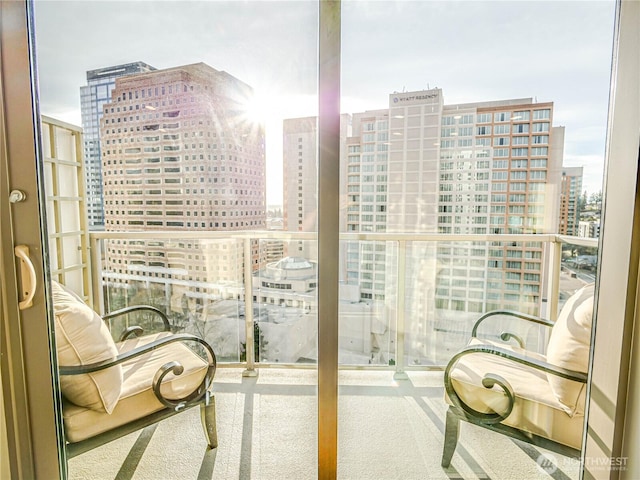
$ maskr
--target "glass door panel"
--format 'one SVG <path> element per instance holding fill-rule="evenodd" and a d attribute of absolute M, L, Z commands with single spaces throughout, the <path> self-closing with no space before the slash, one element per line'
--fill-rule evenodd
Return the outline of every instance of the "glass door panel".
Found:
<path fill-rule="evenodd" d="M 341 267 L 344 293 L 340 322 L 340 365 L 360 367 L 340 375 L 339 474 L 344 478 L 362 477 L 445 478 L 452 473 L 509 479 L 509 468 L 517 468 L 522 478 L 539 476 L 539 451 L 476 427 L 463 431 L 451 468 L 440 468 L 444 442 L 446 406 L 442 368 L 469 341 L 475 321 L 488 310 L 512 310 L 554 319 L 569 295 L 594 280 L 597 239 L 560 242 L 555 234 L 587 237 L 597 230 L 598 206 L 602 182 L 614 12 L 614 3 L 470 2 L 346 2 L 342 14 L 342 91 L 343 143 L 341 168 L 343 192 Z M 487 339 L 513 347 L 520 338 L 534 354 L 545 354 L 548 337 L 545 328 L 518 325 L 501 316 L 487 323 Z M 558 467 L 573 479 L 578 477 L 577 463 L 568 458 Z M 575 29 L 568 27 L 577 14 L 585 22 Z"/>
<path fill-rule="evenodd" d="M 101 473 L 106 478 L 131 474 L 171 476 L 185 478 L 204 474 L 219 478 L 258 475 L 273 477 L 292 468 L 301 477 L 313 476 L 317 468 L 317 240 L 317 224 L 318 4 L 314 2 L 194 2 L 94 3 L 42 1 L 35 4 L 42 113 L 46 116 L 46 179 L 53 278 L 71 288 L 101 313 L 144 303 L 166 311 L 174 330 L 203 337 L 216 351 L 218 366 L 213 389 L 216 396 L 220 455 L 206 452 L 196 413 L 180 415 L 168 422 L 89 452 L 68 462 L 70 479 Z M 109 321 L 113 336 L 141 319 L 118 318 Z M 300 431 L 293 451 L 285 423 Z M 255 375 L 261 366 L 291 367 L 287 375 L 278 369 Z M 161 458 L 180 456 L 180 464 L 169 467 Z M 176 434 L 182 441 L 162 440 Z"/>

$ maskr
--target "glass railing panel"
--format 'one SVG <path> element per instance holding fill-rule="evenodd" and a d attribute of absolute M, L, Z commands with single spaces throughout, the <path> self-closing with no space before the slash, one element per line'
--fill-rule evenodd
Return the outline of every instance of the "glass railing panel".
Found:
<path fill-rule="evenodd" d="M 559 288 L 559 309 L 563 306 L 566 300 L 577 290 L 587 284 L 595 282 L 597 273 L 598 263 L 598 244 L 596 238 L 563 237 Z"/>
<path fill-rule="evenodd" d="M 394 312 L 397 305 L 397 286 L 395 280 L 396 273 L 392 269 L 398 253 L 397 242 L 368 240 L 346 240 L 341 242 L 341 273 L 339 315 L 339 363 L 343 366 L 388 366 L 394 364 L 395 338 L 396 329 Z"/>
<path fill-rule="evenodd" d="M 406 240 L 392 234 L 376 240 L 376 234 L 368 234 L 364 240 L 342 240 L 344 268 L 339 286 L 340 302 L 339 358 L 341 366 L 441 367 L 469 340 L 475 323 L 482 314 L 494 310 L 508 310 L 546 317 L 551 303 L 559 301 L 549 289 L 549 279 L 560 275 L 560 298 L 574 292 L 566 286 L 565 277 L 584 284 L 587 272 L 580 281 L 566 271 L 561 274 L 549 260 L 553 236 L 537 242 L 532 235 L 521 241 L 513 236 L 506 242 L 494 235 L 491 240 L 464 240 L 430 241 Z M 247 362 L 246 340 L 248 328 L 253 324 L 254 362 L 287 364 L 316 363 L 317 350 L 313 339 L 317 331 L 317 263 L 297 254 L 316 247 L 316 239 L 307 239 L 309 234 L 274 233 L 259 238 L 243 234 L 214 237 L 203 234 L 176 240 L 158 232 L 158 239 L 118 239 L 116 232 L 103 241 L 101 272 L 104 289 L 105 312 L 132 305 L 149 304 L 167 312 L 176 329 L 198 335 L 215 345 L 221 362 Z M 504 331 L 526 340 L 529 347 L 543 354 L 544 340 L 532 326 L 503 315 L 486 320 L 477 333 L 496 341 Z M 245 278 L 244 256 L 248 248 L 258 268 Z M 114 330 L 119 331 L 130 324 L 130 318 L 114 320 Z M 246 293 L 250 288 L 252 300 L 251 320 L 246 315 Z M 403 339 L 404 351 L 396 350 L 396 341 Z M 355 266 L 359 269 L 356 276 L 350 273 Z"/>
<path fill-rule="evenodd" d="M 219 239 L 177 239 L 165 238 L 153 240 L 146 239 L 106 239 L 103 244 L 102 277 L 105 307 L 108 312 L 134 305 L 151 305 L 166 313 L 175 331 L 194 334 L 208 341 L 221 362 L 238 362 L 243 360 L 245 336 L 244 313 L 243 238 Z M 112 333 L 116 336 L 129 325 L 140 320 L 132 315 L 111 320 Z M 142 327 L 148 326 L 143 318 Z"/>
<path fill-rule="evenodd" d="M 469 341 L 475 323 L 484 313 L 495 310 L 508 310 L 536 315 L 540 315 L 546 301 L 546 271 L 545 242 L 517 241 L 444 241 L 440 242 L 409 242 L 406 247 L 405 342 L 405 366 L 424 366 L 445 365 L 453 355 Z M 506 317 L 499 317 L 484 325 L 484 334 L 497 340 L 504 330 L 522 337 L 536 336 L 529 327 Z M 487 324 L 493 324 L 491 329 L 486 330 Z M 536 349 L 543 348 L 536 343 Z"/>
<path fill-rule="evenodd" d="M 277 238 L 258 239 L 261 268 L 252 275 L 253 316 L 255 347 L 255 361 L 264 364 L 317 364 L 318 307 L 317 302 L 318 276 L 318 263 L 310 258 L 317 248 L 317 240 L 285 240 Z"/>

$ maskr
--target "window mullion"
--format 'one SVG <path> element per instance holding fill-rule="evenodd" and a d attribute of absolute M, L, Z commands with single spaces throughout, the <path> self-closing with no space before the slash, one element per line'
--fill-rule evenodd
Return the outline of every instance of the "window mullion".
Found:
<path fill-rule="evenodd" d="M 339 236 L 340 134 L 340 52 L 341 6 L 340 1 L 319 1 L 319 65 L 318 174 L 318 379 L 318 478 L 323 479 L 335 478 L 337 473 L 337 411 L 338 389 L 338 266 Z"/>

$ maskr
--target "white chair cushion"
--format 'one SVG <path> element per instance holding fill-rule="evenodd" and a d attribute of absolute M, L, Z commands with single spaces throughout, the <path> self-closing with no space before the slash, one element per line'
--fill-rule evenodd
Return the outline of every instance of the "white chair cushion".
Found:
<path fill-rule="evenodd" d="M 55 319 L 55 334 L 58 362 L 59 366 L 72 366 L 85 365 L 115 358 L 119 353 L 107 327 L 100 316 L 84 303 L 73 293 L 54 281 L 52 285 L 53 304 Z M 63 395 L 70 401 L 77 405 L 101 412 L 111 413 L 117 404 L 122 385 L 122 371 L 120 366 L 114 366 L 102 371 L 79 375 L 60 375 L 60 384 Z"/>
<path fill-rule="evenodd" d="M 548 345 L 546 357 L 549 363 L 566 369 L 586 373 L 588 369 L 594 297 L 594 285 L 590 284 L 580 289 L 567 300 L 553 328 Z M 548 373 L 548 380 L 555 395 L 564 406 L 566 411 L 572 416 L 577 410 L 579 398 L 584 395 L 585 384 L 565 379 Z"/>
<path fill-rule="evenodd" d="M 164 405 L 160 403 L 153 392 L 152 381 L 155 374 L 161 366 L 171 361 L 178 361 L 184 368 L 184 372 L 179 377 L 170 373 L 165 377 L 161 387 L 162 394 L 167 398 L 178 398 L 183 397 L 195 390 L 206 374 L 208 366 L 206 362 L 183 343 L 173 342 L 144 355 L 130 360 L 122 364 L 124 382 L 120 399 L 111 415 L 71 404 L 64 404 L 63 415 L 67 441 L 74 443 L 126 424 L 163 409 Z M 117 344 L 119 352 L 123 353 L 171 334 L 168 331 L 138 338 L 133 338 Z"/>
<path fill-rule="evenodd" d="M 451 372 L 452 385 L 462 400 L 472 408 L 483 413 L 505 412 L 509 401 L 499 386 L 489 389 L 482 387 L 482 378 L 488 373 L 493 373 L 501 376 L 507 380 L 513 388 L 516 398 L 512 412 L 502 423 L 520 430 L 538 435 L 577 449 L 581 447 L 584 416 L 578 414 L 571 416 L 567 414 L 564 407 L 552 392 L 545 373 L 535 369 L 495 355 L 482 353 L 463 355 Z M 472 339 L 470 345 L 490 343 L 544 361 L 544 356 L 517 348 L 497 343 Z M 452 405 L 451 401 L 445 393 L 445 400 Z"/>

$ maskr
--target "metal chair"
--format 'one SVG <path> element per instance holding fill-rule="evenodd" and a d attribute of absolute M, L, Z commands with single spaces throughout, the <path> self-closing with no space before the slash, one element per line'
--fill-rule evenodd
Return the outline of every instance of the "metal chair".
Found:
<path fill-rule="evenodd" d="M 450 465 L 459 438 L 459 425 L 461 420 L 570 457 L 579 458 L 581 449 L 593 302 L 593 285 L 588 285 L 578 291 L 567 301 L 555 323 L 535 316 L 509 311 L 492 311 L 480 317 L 474 326 L 469 344 L 454 355 L 447 365 L 444 375 L 445 399 L 450 406 L 447 411 L 442 466 L 446 468 Z M 479 328 L 483 322 L 500 317 L 508 318 L 510 323 L 521 322 L 551 329 L 545 355 L 528 349 L 522 336 L 506 331 L 494 336 L 495 340 L 479 337 Z"/>
<path fill-rule="evenodd" d="M 53 304 L 56 323 L 56 339 L 61 389 L 63 397 L 63 416 L 68 457 L 74 456 L 196 406 L 200 406 L 202 423 L 207 444 L 210 448 L 217 448 L 218 443 L 216 430 L 215 399 L 211 391 L 216 368 L 216 356 L 210 345 L 201 338 L 188 334 L 174 333 L 166 315 L 158 309 L 148 306 L 129 307 L 100 317 L 83 302 L 77 295 L 56 282 L 52 282 Z M 114 342 L 104 321 L 137 312 L 147 312 L 161 320 L 162 332 L 145 335 L 141 326 L 129 326 L 121 335 L 118 342 Z"/>

